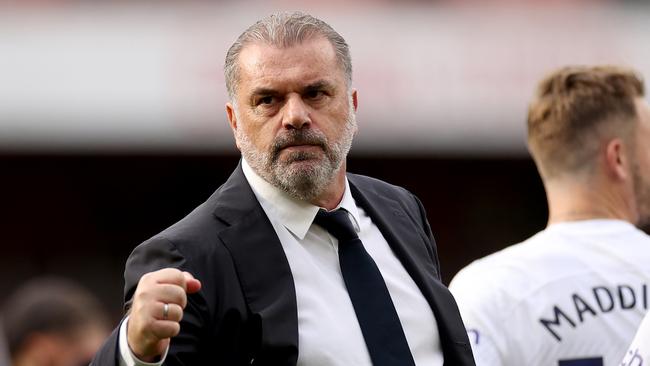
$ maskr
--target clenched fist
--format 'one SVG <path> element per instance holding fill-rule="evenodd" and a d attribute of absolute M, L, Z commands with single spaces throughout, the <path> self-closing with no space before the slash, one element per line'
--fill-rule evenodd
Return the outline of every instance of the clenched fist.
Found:
<path fill-rule="evenodd" d="M 142 361 L 149 362 L 162 355 L 169 344 L 170 338 L 177 335 L 180 330 L 180 321 L 183 316 L 183 310 L 187 304 L 187 294 L 191 294 L 199 291 L 202 284 L 189 273 L 173 268 L 166 268 L 153 272 L 147 273 L 141 277 L 134 295 L 127 330 L 127 338 L 129 346 L 134 354 Z"/>

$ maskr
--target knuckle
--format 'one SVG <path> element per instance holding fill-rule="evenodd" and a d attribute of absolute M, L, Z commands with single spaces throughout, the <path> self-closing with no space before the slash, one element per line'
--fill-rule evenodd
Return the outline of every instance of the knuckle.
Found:
<path fill-rule="evenodd" d="M 141 286 L 138 288 L 138 292 L 137 297 L 140 298 L 147 298 L 149 295 L 149 289 L 145 286 Z"/>
<path fill-rule="evenodd" d="M 152 275 L 151 271 L 141 276 L 139 283 L 146 283 L 151 280 Z"/>
<path fill-rule="evenodd" d="M 181 287 L 175 285 L 171 285 L 166 288 L 167 292 L 167 294 L 169 297 L 169 301 L 182 306 L 183 302 L 186 301 L 186 297 L 185 293 Z"/>
<path fill-rule="evenodd" d="M 170 267 L 160 270 L 162 271 L 167 275 L 168 275 L 174 278 L 178 278 L 178 276 L 182 275 L 182 272 L 176 268 Z"/>
<path fill-rule="evenodd" d="M 183 310 L 179 305 L 178 307 L 177 305 L 173 307 L 174 311 L 174 319 L 178 322 L 180 322 L 182 320 L 183 316 Z"/>
<path fill-rule="evenodd" d="M 177 322 L 172 322 L 171 325 L 170 330 L 171 336 L 175 336 L 179 334 L 180 332 L 180 324 Z"/>
<path fill-rule="evenodd" d="M 180 333 L 180 324 L 177 322 L 166 320 L 168 321 L 157 321 L 152 329 L 152 333 L 156 338 L 161 339 L 169 338 L 174 336 Z"/>
<path fill-rule="evenodd" d="M 187 305 L 187 296 L 183 293 L 180 299 L 179 304 L 181 308 L 181 309 L 185 309 Z"/>
<path fill-rule="evenodd" d="M 177 296 L 179 301 L 183 303 L 187 302 L 187 296 L 185 291 L 181 288 L 177 288 L 176 295 Z"/>
<path fill-rule="evenodd" d="M 154 294 L 150 288 L 142 288 L 136 296 L 133 302 L 137 302 L 140 306 L 144 307 L 154 299 Z"/>
<path fill-rule="evenodd" d="M 152 324 L 151 331 L 151 333 L 155 338 L 160 339 L 168 338 L 170 335 L 170 330 L 168 326 L 164 324 L 166 322 L 161 321 L 157 321 Z"/>
<path fill-rule="evenodd" d="M 143 312 L 144 312 L 148 315 L 147 318 L 152 319 L 156 318 L 155 317 L 154 315 L 156 314 L 156 307 L 154 303 L 153 302 L 149 302 L 146 306 L 143 306 Z"/>

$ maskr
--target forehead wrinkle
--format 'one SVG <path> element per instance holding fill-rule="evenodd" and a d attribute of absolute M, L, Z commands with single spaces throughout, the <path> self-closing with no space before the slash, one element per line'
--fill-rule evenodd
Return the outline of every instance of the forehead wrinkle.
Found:
<path fill-rule="evenodd" d="M 247 80 L 254 83 L 253 87 L 264 86 L 265 78 L 271 83 L 277 80 L 284 82 L 301 85 L 323 78 L 322 71 L 326 69 L 333 68 L 339 71 L 344 80 L 343 70 L 339 64 L 333 47 L 327 39 L 315 38 L 286 48 L 282 48 L 259 42 L 249 44 L 244 48 L 239 56 L 240 82 Z M 322 50 L 326 49 L 326 52 L 314 52 L 314 48 Z M 312 72 L 310 65 L 316 66 Z M 324 42 L 327 46 L 323 47 Z"/>

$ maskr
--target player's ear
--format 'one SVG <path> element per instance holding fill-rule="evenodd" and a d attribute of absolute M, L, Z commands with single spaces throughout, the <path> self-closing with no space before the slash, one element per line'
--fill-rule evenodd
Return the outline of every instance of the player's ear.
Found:
<path fill-rule="evenodd" d="M 358 107 L 358 94 L 356 89 L 352 88 L 351 95 L 352 101 L 352 105 L 354 109 L 355 113 L 357 111 Z"/>
<path fill-rule="evenodd" d="M 606 173 L 612 178 L 616 180 L 626 180 L 630 178 L 630 160 L 626 146 L 624 142 L 621 138 L 614 138 L 606 143 L 605 148 L 605 163 Z"/>

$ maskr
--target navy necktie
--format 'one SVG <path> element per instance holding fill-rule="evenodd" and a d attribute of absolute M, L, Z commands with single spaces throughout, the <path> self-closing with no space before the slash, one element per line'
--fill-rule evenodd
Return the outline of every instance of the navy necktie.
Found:
<path fill-rule="evenodd" d="M 415 365 L 402 327 L 393 303 L 380 271 L 374 261 L 364 248 L 350 221 L 347 211 L 341 209 L 329 212 L 319 210 L 314 222 L 325 229 L 339 241 L 339 258 L 342 275 L 374 366 L 406 366 Z"/>

